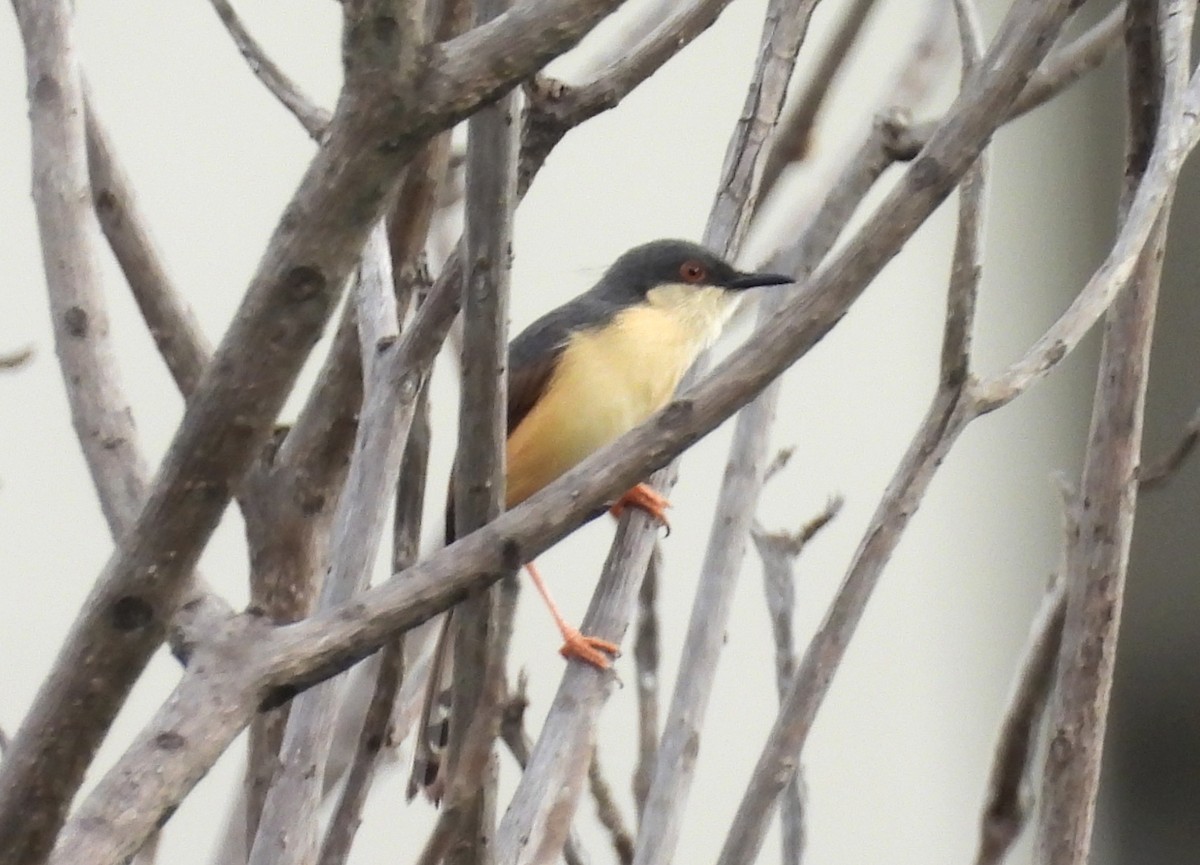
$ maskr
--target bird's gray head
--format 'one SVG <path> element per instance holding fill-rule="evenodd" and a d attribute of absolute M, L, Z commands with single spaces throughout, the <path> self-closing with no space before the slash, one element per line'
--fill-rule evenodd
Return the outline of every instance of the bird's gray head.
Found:
<path fill-rule="evenodd" d="M 653 289 L 664 286 L 691 286 L 697 288 L 715 288 L 731 291 L 792 282 L 792 278 L 782 274 L 742 272 L 699 244 L 681 240 L 658 240 L 632 248 L 617 259 L 604 275 L 597 287 L 607 295 L 635 299 L 643 298 Z"/>

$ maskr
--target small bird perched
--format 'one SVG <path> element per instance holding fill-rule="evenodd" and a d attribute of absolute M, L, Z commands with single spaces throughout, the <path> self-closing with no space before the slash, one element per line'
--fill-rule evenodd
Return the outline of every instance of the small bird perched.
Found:
<path fill-rule="evenodd" d="M 717 338 L 745 289 L 793 282 L 788 275 L 742 272 L 700 245 L 680 240 L 659 240 L 636 247 L 619 257 L 592 288 L 534 322 L 509 344 L 506 466 L 506 508 L 516 506 L 605 445 L 642 423 L 667 403 L 696 356 Z M 427 738 L 423 754 L 418 751 L 410 793 L 418 786 L 432 787 L 438 771 L 437 753 L 446 742 L 445 719 L 432 716 L 444 682 L 450 630 L 448 622 L 439 639 L 421 731 Z M 532 562 L 525 565 L 563 635 L 562 655 L 606 669 L 618 645 L 582 634 L 564 620 Z M 628 505 L 644 509 L 665 525 L 664 509 L 670 504 L 646 484 L 637 484 L 612 506 L 615 514 Z M 455 540 L 452 498 L 446 521 L 447 543 Z"/>

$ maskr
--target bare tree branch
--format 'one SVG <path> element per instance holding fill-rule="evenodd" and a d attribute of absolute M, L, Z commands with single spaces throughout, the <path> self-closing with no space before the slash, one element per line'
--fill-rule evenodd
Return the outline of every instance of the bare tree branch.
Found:
<path fill-rule="evenodd" d="M 89 191 L 82 81 L 72 47 L 72 9 L 69 3 L 13 3 L 24 43 L 32 132 L 33 190 L 56 346 L 74 425 L 112 536 L 118 539 L 129 529 L 144 499 L 148 470 L 139 447 L 131 410 L 119 380 L 110 342 L 107 313 L 101 291 L 99 260 L 100 233 Z M 74 754 L 57 742 L 55 758 L 43 763 L 27 739 L 43 735 L 37 724 L 26 718 L 0 765 L 0 862 L 36 861 L 48 850 L 60 824 L 63 810 L 78 788 L 89 754 Z M 137 604 L 119 603 L 105 610 L 105 629 L 119 641 L 125 631 L 141 626 Z M 27 795 L 31 802 L 51 801 L 53 812 L 18 806 Z M 84 696 L 71 706 L 86 718 L 91 706 Z M 16 775 L 17 785 L 3 782 Z"/>
<path fill-rule="evenodd" d="M 921 138 L 913 131 L 910 116 L 928 96 L 938 81 L 948 55 L 943 49 L 949 0 L 941 0 L 930 5 L 902 65 L 892 76 L 895 84 L 881 101 L 857 148 L 848 148 L 848 156 L 823 185 L 827 193 L 815 213 L 800 213 L 802 225 L 788 225 L 779 233 L 786 239 L 768 259 L 766 267 L 796 274 L 801 284 L 828 253 L 867 194 L 888 168 L 897 162 L 912 160 L 928 140 L 928 131 Z"/>
<path fill-rule="evenodd" d="M 794 5 L 783 2 L 769 4 L 758 58 L 741 116 L 729 143 L 716 196 L 704 231 L 704 243 L 730 259 L 738 251 L 752 218 L 759 195 L 767 140 L 778 120 L 800 47 L 804 42 L 812 12 L 821 0 L 802 0 Z"/>
<path fill-rule="evenodd" d="M 464 246 L 462 378 L 459 435 L 454 476 L 454 513 L 456 536 L 463 536 L 487 524 L 505 508 L 505 446 L 507 435 L 507 332 L 517 160 L 516 93 L 512 93 L 478 112 L 468 122 Z M 501 626 L 499 587 L 472 594 L 452 612 L 459 619 L 454 649 L 452 708 L 447 761 L 451 789 L 468 779 L 457 777 L 460 755 L 479 749 L 489 754 L 488 767 L 465 786 L 455 831 L 459 841 L 445 855 L 446 865 L 488 865 L 493 861 L 498 769 L 491 744 L 499 725 L 500 702 L 487 696 L 501 685 L 488 677 L 503 678 L 508 625 Z M 508 7 L 508 0 L 475 0 L 475 21 L 480 24 L 496 17 Z M 480 716 L 489 711 L 498 715 L 492 724 L 482 724 Z M 470 733 L 489 736 L 486 742 L 468 742 L 466 736 Z"/>
<path fill-rule="evenodd" d="M 589 787 L 596 804 L 598 819 L 607 831 L 620 865 L 631 865 L 634 853 L 634 839 L 620 810 L 613 796 L 611 787 L 604 776 L 599 759 L 598 746 L 593 750 L 587 771 Z"/>
<path fill-rule="evenodd" d="M 526 676 L 523 670 L 519 676 L 516 692 L 509 697 L 504 706 L 501 717 L 500 736 L 520 768 L 524 771 L 527 767 L 533 743 L 525 729 L 524 716 L 528 705 Z M 581 842 L 572 827 L 563 850 L 563 857 L 567 865 L 587 865 L 588 860 Z"/>
<path fill-rule="evenodd" d="M 25 49 L 32 138 L 33 191 L 56 348 L 76 433 L 112 535 L 119 538 L 140 509 L 149 472 L 139 447 L 131 409 L 113 355 L 99 263 L 100 233 L 89 195 L 82 86 L 72 45 L 70 4 L 40 4 L 22 1 L 14 3 Z M 9 770 L 21 756 L 18 742 L 15 756 L 5 763 Z"/>
<path fill-rule="evenodd" d="M 410 43 L 420 32 L 402 25 L 357 28 L 351 15 L 345 32 L 346 88 L 329 131 L 269 244 L 241 308 L 197 387 L 136 523 L 107 565 L 0 767 L 0 863 L 48 851 L 86 767 L 133 682 L 164 635 L 198 557 L 253 456 L 259 451 L 303 361 L 326 321 L 371 226 L 383 215 L 399 172 L 429 136 L 451 125 L 484 101 L 495 98 L 569 47 L 617 5 L 621 0 L 533 0 L 431 52 Z M 67 7 L 17 1 L 18 15 L 31 56 L 60 62 L 62 42 L 42 43 L 65 32 Z M 43 77 L 35 62 L 32 89 L 41 81 L 60 109 L 63 95 L 79 109 L 78 78 L 66 65 Z M 81 112 L 77 110 L 79 183 L 76 191 L 87 189 Z"/>
<path fill-rule="evenodd" d="M 770 532 L 756 522 L 752 536 L 763 567 L 764 588 L 775 647 L 776 680 L 778 695 L 781 700 L 794 673 L 795 653 L 792 623 L 795 610 L 794 595 L 794 570 L 796 560 L 808 542 L 840 512 L 843 502 L 839 496 L 829 501 L 824 510 L 794 532 Z"/>
<path fill-rule="evenodd" d="M 1123 592 L 1137 498 L 1136 468 L 1140 457 L 1148 366 L 1166 232 L 1175 185 L 1170 183 L 1155 214 L 1148 217 L 1144 241 L 1106 317 L 1092 417 L 1079 495 L 1078 529 L 1068 540 L 1065 582 L 1067 595 L 1061 650 L 1051 706 L 1050 735 L 1040 798 L 1037 855 L 1042 865 L 1081 865 L 1088 861 Z M 1128 124 L 1125 181 L 1121 205 L 1128 227 L 1148 185 L 1154 183 L 1153 170 L 1162 150 L 1175 142 L 1176 117 L 1194 106 L 1188 86 L 1195 4 L 1178 0 L 1130 0 L 1126 22 Z"/>
<path fill-rule="evenodd" d="M 296 118 L 313 139 L 319 140 L 330 123 L 331 115 L 308 97 L 300 89 L 267 54 L 265 50 L 250 33 L 241 20 L 229 0 L 211 0 L 212 5 L 239 51 L 254 74 L 263 84 Z"/>

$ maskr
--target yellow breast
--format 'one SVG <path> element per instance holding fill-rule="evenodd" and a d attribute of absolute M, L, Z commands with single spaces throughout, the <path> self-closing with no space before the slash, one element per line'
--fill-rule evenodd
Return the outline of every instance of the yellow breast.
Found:
<path fill-rule="evenodd" d="M 621 311 L 606 326 L 573 334 L 540 400 L 507 439 L 507 507 L 514 506 L 565 472 L 590 454 L 644 421 L 670 399 L 680 380 L 699 352 L 714 339 L 733 308 L 732 297 L 720 289 L 699 289 L 689 286 L 665 286 L 650 291 L 646 302 Z"/>

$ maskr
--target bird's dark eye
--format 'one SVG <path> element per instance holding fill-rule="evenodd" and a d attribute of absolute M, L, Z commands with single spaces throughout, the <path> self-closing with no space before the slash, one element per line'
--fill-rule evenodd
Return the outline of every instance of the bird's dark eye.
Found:
<path fill-rule="evenodd" d="M 680 274 L 684 281 L 689 283 L 696 284 L 702 283 L 707 276 L 707 272 L 704 266 L 698 262 L 694 261 L 688 261 L 680 266 Z"/>

